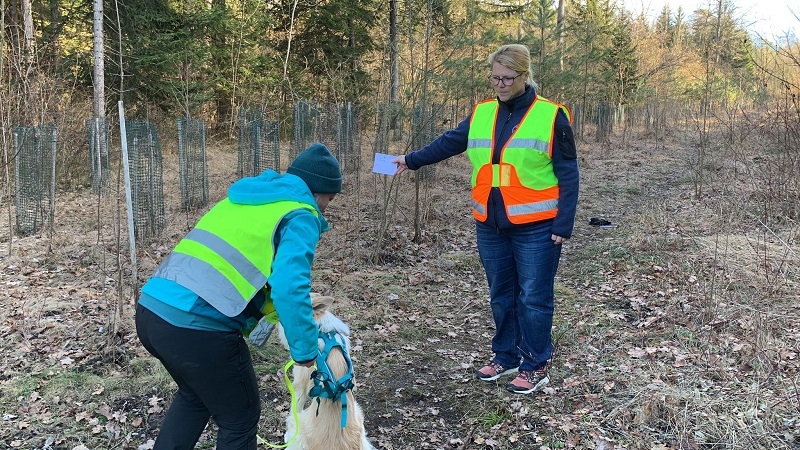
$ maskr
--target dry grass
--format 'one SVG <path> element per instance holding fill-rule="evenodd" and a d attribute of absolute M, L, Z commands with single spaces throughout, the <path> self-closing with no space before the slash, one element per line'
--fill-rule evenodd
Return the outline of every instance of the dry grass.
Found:
<path fill-rule="evenodd" d="M 722 162 L 702 169 L 705 196 L 694 198 L 693 146 L 675 139 L 656 143 L 642 139 L 626 146 L 579 143 L 583 187 L 575 234 L 565 248 L 559 275 L 552 385 L 537 397 L 512 396 L 499 384 L 474 382 L 472 371 L 489 357 L 492 328 L 484 276 L 475 252 L 474 231 L 468 209 L 468 162 L 462 157 L 436 166 L 436 181 L 423 189 L 425 223 L 420 242 L 414 242 L 414 187 L 409 176 L 398 177 L 401 193 L 382 210 L 391 179 L 368 173 L 371 158 L 365 158 L 358 185 L 349 181 L 326 215 L 334 228 L 322 238 L 315 270 L 314 289 L 337 298 L 336 313 L 352 326 L 359 401 L 365 410 L 368 433 L 382 449 L 496 449 L 567 448 L 685 449 L 796 448 L 800 445 L 798 375 L 798 228 L 789 222 L 768 222 L 769 228 L 735 211 L 755 209 L 741 194 L 748 180 L 732 182 L 737 164 Z M 139 346 L 131 325 L 130 266 L 116 196 L 101 199 L 83 194 L 60 194 L 54 233 L 15 239 L 9 256 L 4 247 L 0 270 L 7 298 L 0 312 L 2 355 L 0 439 L 12 448 L 139 448 L 154 436 L 174 388 L 164 372 Z M 157 240 L 138 247 L 140 283 L 203 212 L 180 212 L 175 155 L 166 152 L 164 190 L 168 227 Z M 264 410 L 259 433 L 271 442 L 279 442 L 289 398 L 278 372 L 288 356 L 275 342 L 253 352 L 261 378 Z M 236 155 L 231 146 L 209 151 L 211 199 L 221 199 L 236 170 Z M 125 283 L 124 315 L 118 336 L 108 335 L 121 278 Z M 604 231 L 587 225 L 591 216 L 609 219 L 616 227 Z M 374 248 L 384 213 L 391 217 L 379 249 Z M 213 448 L 213 425 L 202 439 L 200 448 Z M 0 236 L 7 236 L 8 223 L 0 223 Z M 379 255 L 378 264 L 367 263 L 371 254 Z M 123 240 L 115 240 L 121 226 Z"/>

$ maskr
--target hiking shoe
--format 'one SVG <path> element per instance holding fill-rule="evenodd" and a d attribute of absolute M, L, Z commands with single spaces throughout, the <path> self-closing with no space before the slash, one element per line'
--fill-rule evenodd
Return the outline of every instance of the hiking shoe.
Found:
<path fill-rule="evenodd" d="M 498 364 L 491 360 L 487 365 L 476 371 L 476 376 L 479 380 L 486 381 L 492 381 L 497 379 L 502 376 L 514 373 L 518 371 L 518 367 L 510 368 L 506 368 Z"/>
<path fill-rule="evenodd" d="M 541 370 L 525 371 L 526 370 L 519 371 L 518 375 L 507 386 L 507 390 L 514 393 L 523 394 L 528 394 L 540 389 L 550 382 L 545 369 L 539 369 Z"/>

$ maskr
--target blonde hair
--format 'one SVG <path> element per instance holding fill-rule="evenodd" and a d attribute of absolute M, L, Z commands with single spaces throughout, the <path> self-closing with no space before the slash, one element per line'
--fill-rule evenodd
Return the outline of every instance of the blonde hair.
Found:
<path fill-rule="evenodd" d="M 488 57 L 489 64 L 498 63 L 506 67 L 519 73 L 526 73 L 525 84 L 533 87 L 538 91 L 538 86 L 532 77 L 532 71 L 530 51 L 528 47 L 521 44 L 507 44 L 500 47 Z"/>

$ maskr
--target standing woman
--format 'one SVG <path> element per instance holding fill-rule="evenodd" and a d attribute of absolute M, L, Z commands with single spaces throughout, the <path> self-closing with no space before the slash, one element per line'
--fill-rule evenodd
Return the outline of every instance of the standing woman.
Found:
<path fill-rule="evenodd" d="M 518 373 L 506 387 L 511 392 L 526 394 L 539 390 L 549 382 L 547 367 L 552 354 L 551 334 L 554 306 L 554 282 L 563 243 L 572 236 L 579 189 L 579 169 L 569 110 L 564 106 L 538 96 L 532 74 L 529 48 L 520 43 L 500 46 L 488 59 L 491 70 L 487 77 L 498 96 L 476 104 L 471 114 L 455 128 L 444 133 L 426 147 L 393 159 L 398 166 L 396 174 L 438 162 L 466 151 L 473 166 L 471 179 L 473 211 L 479 253 L 488 281 L 492 312 L 496 328 L 492 343 L 493 358 L 476 372 L 477 379 L 492 381 L 509 374 Z"/>

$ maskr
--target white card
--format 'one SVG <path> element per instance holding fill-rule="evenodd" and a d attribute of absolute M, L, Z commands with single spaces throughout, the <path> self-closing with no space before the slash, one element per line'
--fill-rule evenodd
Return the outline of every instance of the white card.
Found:
<path fill-rule="evenodd" d="M 375 155 L 373 167 L 372 171 L 379 174 L 394 175 L 397 169 L 397 164 L 392 162 L 397 156 L 379 153 L 376 153 Z"/>

